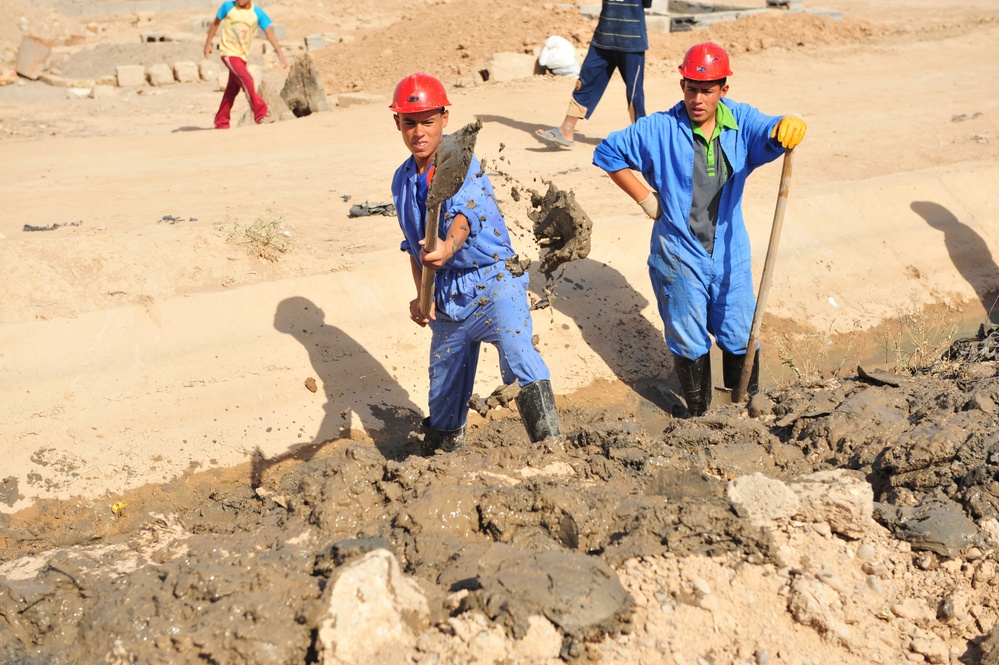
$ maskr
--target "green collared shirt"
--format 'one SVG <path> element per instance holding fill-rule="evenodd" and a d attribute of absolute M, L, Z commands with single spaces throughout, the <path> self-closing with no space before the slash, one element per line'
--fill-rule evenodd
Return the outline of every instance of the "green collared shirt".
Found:
<path fill-rule="evenodd" d="M 724 129 L 729 129 L 738 130 L 738 125 L 732 113 L 723 102 L 719 102 L 716 111 L 716 122 L 710 140 L 705 135 L 700 127 L 694 127 L 693 132 L 695 136 L 699 137 L 704 141 L 706 161 L 709 175 L 713 175 L 716 168 L 716 153 L 715 149 L 717 144 L 716 140 Z"/>
<path fill-rule="evenodd" d="M 719 137 L 724 130 L 738 130 L 738 126 L 733 115 L 723 102 L 719 102 L 716 111 L 715 125 L 710 138 L 706 136 L 700 127 L 693 127 L 694 145 L 693 190 L 689 221 L 691 230 L 708 253 L 712 254 L 720 199 L 724 185 L 731 175 L 731 169 L 720 146 Z"/>

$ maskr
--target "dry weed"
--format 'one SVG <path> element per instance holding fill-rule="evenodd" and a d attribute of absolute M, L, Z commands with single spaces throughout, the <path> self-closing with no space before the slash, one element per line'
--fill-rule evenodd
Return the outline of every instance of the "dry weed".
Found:
<path fill-rule="evenodd" d="M 280 260 L 282 254 L 286 253 L 290 248 L 290 234 L 283 219 L 279 216 L 275 216 L 272 211 L 268 209 L 263 217 L 258 217 L 250 226 L 243 226 L 238 223 L 234 223 L 227 236 L 227 241 L 234 244 L 243 245 L 249 253 L 262 261 L 273 262 Z"/>
<path fill-rule="evenodd" d="M 924 308 L 910 305 L 901 309 L 883 326 L 884 336 L 885 366 L 896 372 L 914 373 L 932 367 L 939 361 L 944 352 L 952 343 L 961 324 L 948 320 L 946 309 L 929 312 Z"/>

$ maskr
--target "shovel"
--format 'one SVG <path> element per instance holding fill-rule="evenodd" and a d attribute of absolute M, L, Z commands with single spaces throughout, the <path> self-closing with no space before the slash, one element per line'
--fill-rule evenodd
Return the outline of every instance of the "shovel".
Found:
<path fill-rule="evenodd" d="M 753 357 L 759 339 L 766 302 L 772 280 L 772 276 L 788 195 L 788 188 L 792 170 L 792 148 L 784 152 L 782 172 L 780 180 L 778 197 L 766 256 L 753 320 L 744 363 L 738 385 L 732 394 L 732 401 L 739 404 L 745 399 L 752 371 Z"/>
<path fill-rule="evenodd" d="M 427 252 L 435 251 L 438 239 L 438 225 L 442 203 L 457 194 L 466 177 L 472 161 L 477 133 L 482 127 L 481 120 L 477 119 L 456 132 L 443 137 L 434 157 L 434 172 L 428 191 L 426 202 L 427 215 L 424 246 Z M 419 305 L 421 314 L 428 318 L 434 298 L 434 285 L 435 269 L 424 267 L 422 273 L 422 282 Z"/>

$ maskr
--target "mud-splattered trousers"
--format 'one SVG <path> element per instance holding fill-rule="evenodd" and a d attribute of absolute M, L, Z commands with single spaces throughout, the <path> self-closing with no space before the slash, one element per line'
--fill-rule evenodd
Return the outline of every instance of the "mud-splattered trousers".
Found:
<path fill-rule="evenodd" d="M 653 189 L 657 190 L 663 214 L 654 222 L 648 264 L 668 347 L 673 354 L 694 360 L 710 351 L 712 335 L 723 352 L 745 355 L 755 306 L 749 239 L 740 207 L 746 179 L 754 169 L 779 157 L 785 151 L 770 134 L 781 116 L 766 116 L 753 107 L 727 100 L 723 102 L 733 115 L 738 127 L 720 133 L 721 147 L 733 173 L 723 188 L 718 210 L 713 251 L 709 254 L 691 230 L 689 220 L 693 193 L 694 139 L 686 109 L 681 102 L 668 111 L 655 113 L 618 132 L 612 133 L 595 148 L 593 164 L 610 173 L 629 168 L 639 171 Z"/>
<path fill-rule="evenodd" d="M 513 277 L 505 262 L 515 257 L 506 225 L 496 203 L 493 189 L 478 160 L 474 158 L 460 191 L 442 205 L 438 236 L 443 239 L 456 216 L 463 215 L 471 225 L 469 237 L 455 255 L 435 274 L 435 321 L 431 321 L 432 336 L 429 369 L 429 427 L 440 430 L 456 430 L 465 424 L 482 342 L 493 343 L 498 351 L 503 383 L 518 381 L 521 386 L 550 377 L 549 370 L 532 342 L 533 331 L 527 294 L 528 275 Z M 400 248 L 419 260 L 420 241 L 425 236 L 425 214 L 415 160 L 411 157 L 396 171 L 392 187 L 399 222 L 404 238 Z"/>

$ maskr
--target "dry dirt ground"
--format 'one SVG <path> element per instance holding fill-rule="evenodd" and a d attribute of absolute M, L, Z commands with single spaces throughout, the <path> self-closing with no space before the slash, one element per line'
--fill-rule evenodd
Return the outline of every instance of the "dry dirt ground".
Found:
<path fill-rule="evenodd" d="M 676 64 L 690 43 L 713 38 L 733 53 L 732 97 L 773 113 L 799 112 L 809 122 L 809 137 L 795 155 L 790 199 L 761 342 L 769 404 L 753 418 L 717 393 L 718 407 L 705 418 L 684 421 L 645 266 L 649 227 L 642 214 L 589 162 L 598 139 L 628 122 L 617 79 L 570 151 L 549 149 L 532 132 L 559 123 L 573 82 L 552 76 L 485 84 L 475 78 L 493 51 L 533 52 L 549 34 L 562 34 L 584 49 L 595 22 L 555 3 L 449 0 L 267 4 L 294 56 L 305 34 L 336 34 L 342 40 L 313 54 L 329 95 L 365 91 L 385 100 L 268 125 L 209 131 L 220 93 L 210 82 L 149 87 L 90 98 L 88 80 L 111 75 L 115 65 L 201 59 L 196 13 L 72 20 L 23 0 L 0 0 L 0 68 L 11 67 L 23 33 L 53 42 L 52 69 L 80 84 L 69 88 L 22 80 L 0 88 L 0 262 L 5 272 L 0 303 L 0 662 L 547 662 L 584 657 L 597 662 L 698 663 L 999 663 L 996 547 L 999 487 L 995 345 L 989 335 L 949 362 L 937 360 L 952 338 L 989 320 L 999 283 L 995 192 L 999 181 L 995 53 L 999 6 L 987 0 L 805 3 L 842 12 L 840 21 L 809 14 L 769 12 L 695 32 L 653 36 L 646 86 L 649 108 L 666 109 L 677 100 Z M 533 298 L 554 297 L 533 319 L 566 421 L 565 449 L 531 449 L 509 405 L 471 415 L 471 450 L 428 460 L 411 456 L 414 424 L 426 409 L 428 335 L 405 319 L 413 288 L 393 217 L 348 217 L 352 204 L 388 201 L 391 172 L 406 156 L 386 107 L 395 80 L 420 68 L 448 83 L 453 128 L 482 119 L 476 152 L 487 166 L 519 252 L 538 263 L 527 195 L 552 183 L 575 194 L 595 224 L 590 257 L 532 281 Z M 754 174 L 743 200 L 759 277 L 774 209 L 779 162 Z M 494 351 L 484 351 L 476 389 L 485 398 L 500 383 Z M 138 44 L 146 30 L 176 33 L 176 42 Z M 262 53 L 263 71 L 281 74 Z"/>

